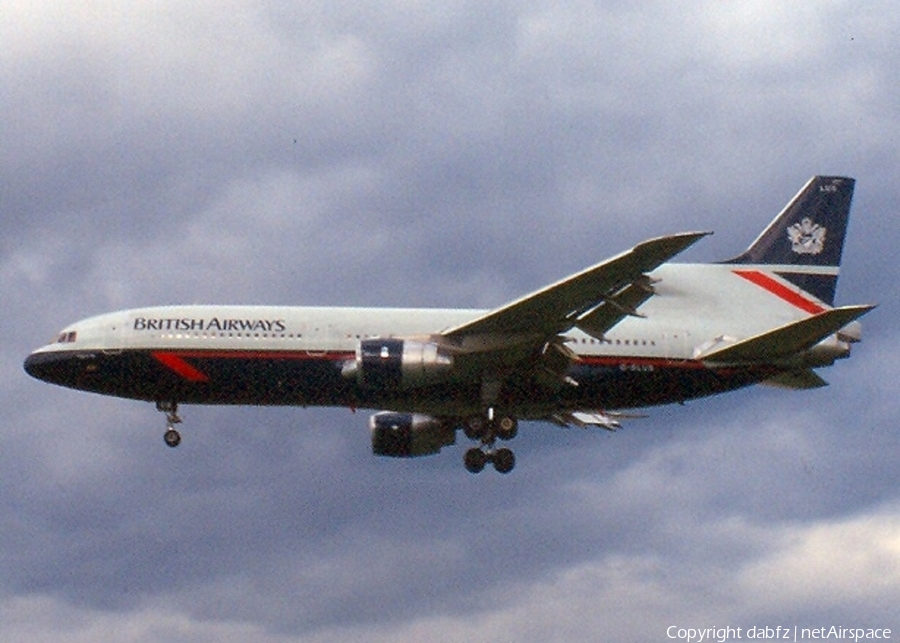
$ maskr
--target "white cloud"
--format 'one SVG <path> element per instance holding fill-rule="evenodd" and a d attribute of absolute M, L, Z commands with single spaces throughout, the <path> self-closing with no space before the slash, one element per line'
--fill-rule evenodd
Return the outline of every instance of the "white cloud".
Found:
<path fill-rule="evenodd" d="M 852 517 L 808 524 L 789 525 L 775 530 L 768 538 L 773 547 L 766 557 L 743 566 L 737 579 L 737 584 L 748 603 L 774 610 L 787 604 L 801 610 L 803 606 L 814 605 L 824 609 L 854 603 L 885 604 L 900 591 L 900 508 L 893 504 L 874 512 Z M 895 625 L 885 622 L 882 626 Z"/>
<path fill-rule="evenodd" d="M 835 2 L 818 3 L 814 6 L 801 2 L 786 2 L 774 3 L 762 0 L 737 5 L 709 4 L 697 13 L 702 32 L 708 36 L 698 44 L 713 58 L 729 67 L 748 68 L 803 64 L 821 57 L 834 23 L 841 14 L 842 4 Z"/>

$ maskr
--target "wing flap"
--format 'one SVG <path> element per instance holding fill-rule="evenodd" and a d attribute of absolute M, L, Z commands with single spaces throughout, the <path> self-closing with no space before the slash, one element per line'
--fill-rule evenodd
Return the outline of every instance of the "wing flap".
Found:
<path fill-rule="evenodd" d="M 726 346 L 712 349 L 697 357 L 705 362 L 721 364 L 726 363 L 765 362 L 776 361 L 806 351 L 822 340 L 837 331 L 875 307 L 870 305 L 860 305 L 834 308 L 801 320 L 790 323 L 775 329 Z"/>
<path fill-rule="evenodd" d="M 653 281 L 648 277 L 644 276 L 625 287 L 612 296 L 606 298 L 601 304 L 578 319 L 576 326 L 584 332 L 596 338 L 600 339 L 626 316 L 644 317 L 637 309 L 654 294 Z"/>
<path fill-rule="evenodd" d="M 628 287 L 646 279 L 645 274 L 661 265 L 709 233 L 705 232 L 691 232 L 656 238 L 644 242 L 623 253 L 514 301 L 460 326 L 443 331 L 441 335 L 450 341 L 461 340 L 469 336 L 483 336 L 500 335 L 548 338 L 566 331 L 578 323 L 578 319 L 605 301 L 614 300 L 617 294 L 624 294 Z M 620 309 L 618 317 L 598 314 L 592 327 L 607 327 L 612 319 L 619 320 L 625 315 Z M 636 291 L 626 296 L 623 300 L 636 300 Z"/>
<path fill-rule="evenodd" d="M 610 431 L 615 431 L 621 428 L 621 424 L 620 419 L 636 419 L 648 417 L 646 415 L 640 414 L 632 414 L 612 411 L 592 410 L 581 410 L 555 414 L 551 419 L 557 424 L 564 427 L 575 426 L 580 428 L 597 427 Z"/>

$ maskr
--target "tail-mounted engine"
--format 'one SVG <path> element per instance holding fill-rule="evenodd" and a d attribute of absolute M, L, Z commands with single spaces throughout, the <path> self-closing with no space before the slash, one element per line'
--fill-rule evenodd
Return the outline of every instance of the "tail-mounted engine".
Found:
<path fill-rule="evenodd" d="M 355 377 L 362 387 L 374 389 L 387 390 L 410 388 L 430 383 L 446 375 L 453 364 L 453 359 L 436 344 L 432 343 L 390 338 L 384 339 L 361 339 L 357 348 L 355 360 L 346 364 L 343 370 L 344 377 Z"/>
<path fill-rule="evenodd" d="M 862 326 L 858 321 L 854 321 L 842 328 L 835 334 L 824 339 L 802 354 L 803 365 L 814 368 L 828 366 L 838 359 L 849 358 L 851 351 L 851 345 L 860 342 L 862 338 Z"/>
<path fill-rule="evenodd" d="M 389 412 L 381 412 L 370 416 L 370 424 L 373 454 L 391 457 L 414 457 L 437 454 L 441 448 L 455 443 L 455 427 L 451 424 L 426 415 Z"/>
<path fill-rule="evenodd" d="M 820 367 L 830 366 L 838 359 L 849 358 L 851 351 L 851 344 L 854 340 L 846 341 L 844 336 L 838 333 L 823 340 L 802 354 L 802 359 L 804 366 L 815 368 Z"/>

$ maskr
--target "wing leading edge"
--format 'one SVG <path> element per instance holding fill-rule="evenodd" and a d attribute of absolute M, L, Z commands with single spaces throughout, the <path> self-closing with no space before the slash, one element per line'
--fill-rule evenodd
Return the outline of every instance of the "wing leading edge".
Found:
<path fill-rule="evenodd" d="M 637 315 L 636 308 L 652 295 L 652 280 L 646 275 L 709 233 L 707 232 L 689 232 L 651 239 L 607 260 L 516 300 L 462 325 L 443 331 L 440 336 L 464 348 L 478 350 L 477 345 L 468 345 L 470 339 L 491 337 L 494 341 L 486 341 L 486 348 L 496 347 L 498 336 L 526 338 L 532 340 L 545 341 L 576 326 L 592 335 L 599 337 L 628 315 Z"/>

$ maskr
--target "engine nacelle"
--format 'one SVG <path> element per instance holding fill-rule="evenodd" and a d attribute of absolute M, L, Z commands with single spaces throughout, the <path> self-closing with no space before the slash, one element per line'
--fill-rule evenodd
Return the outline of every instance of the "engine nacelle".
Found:
<path fill-rule="evenodd" d="M 370 417 L 370 425 L 373 454 L 391 457 L 415 457 L 436 454 L 442 447 L 454 444 L 456 435 L 455 426 L 427 415 L 390 412 L 379 412 Z"/>
<path fill-rule="evenodd" d="M 839 333 L 828 337 L 821 341 L 805 352 L 802 355 L 804 365 L 811 368 L 828 366 L 834 363 L 835 360 L 850 357 L 851 347 L 850 342 L 844 341 Z"/>
<path fill-rule="evenodd" d="M 427 342 L 390 338 L 382 339 L 377 338 L 361 340 L 357 348 L 355 360 L 345 366 L 343 372 L 345 376 L 356 377 L 362 387 L 375 389 L 388 390 L 410 388 L 429 383 L 441 378 L 449 371 L 453 364 L 453 359 L 436 344 Z"/>

